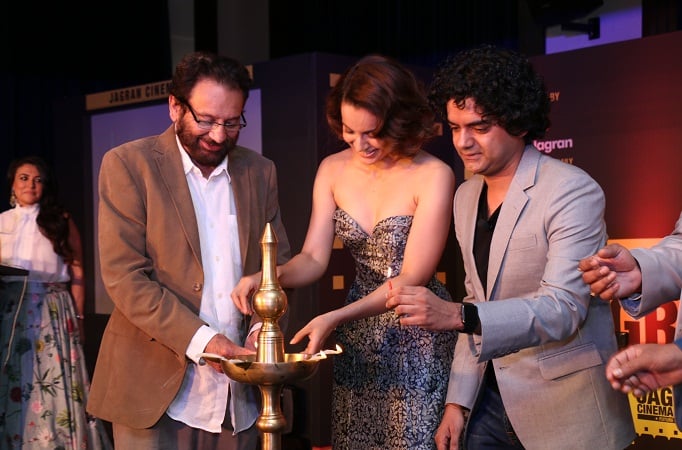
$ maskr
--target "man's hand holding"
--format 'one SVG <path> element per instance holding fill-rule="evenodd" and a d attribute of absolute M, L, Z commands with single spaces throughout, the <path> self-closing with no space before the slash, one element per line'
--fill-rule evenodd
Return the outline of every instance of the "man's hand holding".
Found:
<path fill-rule="evenodd" d="M 582 273 L 583 281 L 590 286 L 592 295 L 600 297 L 604 300 L 608 300 L 625 298 L 641 290 L 641 272 L 636 261 L 628 249 L 619 244 L 609 244 L 601 249 L 594 255 L 582 259 L 579 263 L 578 268 Z"/>
<path fill-rule="evenodd" d="M 203 351 L 206 353 L 216 354 L 228 359 L 233 359 L 241 355 L 250 355 L 255 353 L 254 351 L 238 345 L 231 341 L 225 336 L 221 334 L 216 334 L 208 343 Z M 218 372 L 223 373 L 222 367 L 219 363 L 206 360 L 206 363 L 212 367 Z"/>
<path fill-rule="evenodd" d="M 443 331 L 461 329 L 461 304 L 444 300 L 439 297 L 426 287 L 420 286 L 402 286 L 391 290 L 387 294 L 386 308 L 394 310 L 399 317 L 401 325 L 419 326 L 428 330 Z"/>

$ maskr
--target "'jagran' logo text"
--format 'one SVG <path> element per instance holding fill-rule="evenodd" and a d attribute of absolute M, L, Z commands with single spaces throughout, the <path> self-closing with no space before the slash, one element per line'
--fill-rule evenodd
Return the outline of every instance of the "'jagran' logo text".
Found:
<path fill-rule="evenodd" d="M 542 141 L 536 140 L 532 143 L 537 149 L 547 154 L 551 153 L 555 150 L 565 149 L 569 149 L 573 148 L 573 140 L 571 137 L 566 139 L 554 140 L 548 140 Z"/>
<path fill-rule="evenodd" d="M 635 397 L 637 402 L 636 413 L 639 419 L 653 421 L 674 423 L 673 396 L 672 388 L 665 387 L 658 390 L 653 391 L 642 397 Z"/>

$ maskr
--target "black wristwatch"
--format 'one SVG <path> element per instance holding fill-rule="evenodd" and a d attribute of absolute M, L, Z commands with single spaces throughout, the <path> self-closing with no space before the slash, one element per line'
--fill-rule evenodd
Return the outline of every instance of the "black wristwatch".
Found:
<path fill-rule="evenodd" d="M 461 332 L 468 334 L 472 334 L 476 331 L 479 326 L 480 322 L 478 314 L 477 306 L 475 304 L 468 302 L 462 302 L 461 316 L 462 320 L 464 326 Z"/>

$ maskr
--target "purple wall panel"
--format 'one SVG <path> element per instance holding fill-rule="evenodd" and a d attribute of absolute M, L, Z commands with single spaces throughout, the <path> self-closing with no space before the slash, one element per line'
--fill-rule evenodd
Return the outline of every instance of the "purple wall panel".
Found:
<path fill-rule="evenodd" d="M 669 34 L 533 58 L 533 64 L 544 77 L 552 98 L 552 125 L 541 147 L 550 147 L 552 156 L 565 159 L 586 170 L 599 182 L 605 191 L 607 200 L 607 223 L 610 238 L 652 238 L 661 237 L 671 232 L 682 207 L 682 85 L 682 31 Z"/>

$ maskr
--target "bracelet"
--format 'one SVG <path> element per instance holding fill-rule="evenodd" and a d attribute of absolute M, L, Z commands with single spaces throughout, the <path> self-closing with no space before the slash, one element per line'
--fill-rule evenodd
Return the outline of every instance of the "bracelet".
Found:
<path fill-rule="evenodd" d="M 76 313 L 75 318 L 79 320 L 82 320 L 86 317 L 83 315 L 77 314 Z"/>

